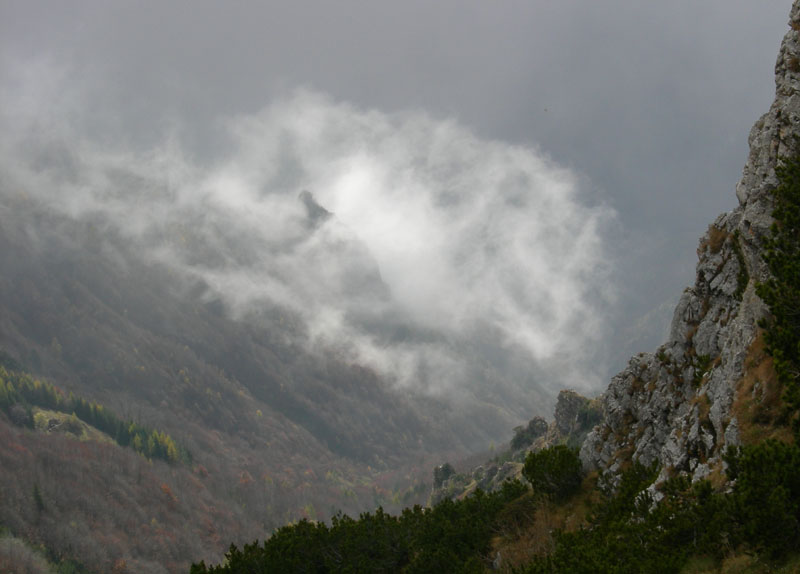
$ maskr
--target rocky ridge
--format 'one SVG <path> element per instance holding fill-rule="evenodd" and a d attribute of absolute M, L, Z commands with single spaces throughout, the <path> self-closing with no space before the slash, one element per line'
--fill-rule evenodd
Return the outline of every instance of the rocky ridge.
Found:
<path fill-rule="evenodd" d="M 554 414 L 554 420 L 549 423 L 542 417 L 535 417 L 526 425 L 519 426 L 514 429 L 515 435 L 507 449 L 493 459 L 468 471 L 458 473 L 448 462 L 434 468 L 434 484 L 428 503 L 432 505 L 446 498 L 458 499 L 467 496 L 478 488 L 488 492 L 493 492 L 499 489 L 505 481 L 520 478 L 527 453 L 558 444 L 566 444 L 574 448 L 580 446 L 601 415 L 601 406 L 599 400 L 586 398 L 571 390 L 562 390 L 558 396 Z"/>
<path fill-rule="evenodd" d="M 744 431 L 737 400 L 745 393 L 756 402 L 765 400 L 769 393 L 771 369 L 762 368 L 770 360 L 765 356 L 757 322 L 769 313 L 756 293 L 755 286 L 769 276 L 761 255 L 772 220 L 770 191 L 777 183 L 775 168 L 781 158 L 792 153 L 800 119 L 800 2 L 795 2 L 790 14 L 790 29 L 783 39 L 775 68 L 776 97 L 768 112 L 756 122 L 749 136 L 750 153 L 736 190 L 739 207 L 718 217 L 699 242 L 696 283 L 685 290 L 675 310 L 668 339 L 655 353 L 642 353 L 632 358 L 626 368 L 613 378 L 602 398 L 603 419 L 588 436 L 579 453 L 585 468 L 614 476 L 632 461 L 662 466 L 662 478 L 682 471 L 697 480 L 723 469 L 722 455 L 727 448 L 742 443 Z"/>
<path fill-rule="evenodd" d="M 765 353 L 759 322 L 769 311 L 756 293 L 756 285 L 770 277 L 762 256 L 772 221 L 771 191 L 778 184 L 775 170 L 780 158 L 797 151 L 795 140 L 800 137 L 800 0 L 791 7 L 788 32 L 783 39 L 775 67 L 776 96 L 768 112 L 756 121 L 749 136 L 750 153 L 736 190 L 739 206 L 717 217 L 699 241 L 695 284 L 685 289 L 675 309 L 667 341 L 653 353 L 641 353 L 631 358 L 626 368 L 613 378 L 604 394 L 592 401 L 571 391 L 561 391 L 551 424 L 539 416 L 517 428 L 508 450 L 490 462 L 459 474 L 448 464 L 437 467 L 430 502 L 465 496 L 477 488 L 494 491 L 506 480 L 520 477 L 526 453 L 557 444 L 580 446 L 580 456 L 585 470 L 599 472 L 612 482 L 633 461 L 662 468 L 657 483 L 680 472 L 695 480 L 722 475 L 726 448 L 748 442 L 760 415 L 768 427 L 767 412 L 779 395 L 770 357 Z"/>

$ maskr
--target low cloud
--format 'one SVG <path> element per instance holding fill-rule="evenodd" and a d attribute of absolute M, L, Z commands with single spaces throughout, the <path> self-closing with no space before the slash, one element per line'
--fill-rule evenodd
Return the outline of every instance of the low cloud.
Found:
<path fill-rule="evenodd" d="M 479 395 L 492 385 L 491 393 L 509 401 L 533 386 L 548 391 L 565 386 L 599 389 L 604 368 L 599 362 L 606 312 L 613 302 L 612 267 L 603 239 L 616 214 L 592 198 L 586 182 L 536 149 L 483 140 L 453 119 L 434 118 L 422 112 L 386 113 L 354 107 L 309 90 L 298 90 L 253 114 L 223 120 L 225 140 L 216 147 L 230 150 L 209 164 L 193 159 L 178 135 L 167 136 L 152 149 L 128 148 L 91 124 L 79 97 L 65 97 L 56 75 L 43 64 L 2 92 L 0 151 L 0 197 L 23 193 L 72 218 L 97 220 L 133 243 L 146 259 L 164 264 L 205 285 L 207 298 L 220 300 L 235 317 L 247 317 L 265 306 L 282 306 L 301 318 L 308 346 L 330 348 L 373 368 L 398 385 L 438 394 L 459 390 Z"/>

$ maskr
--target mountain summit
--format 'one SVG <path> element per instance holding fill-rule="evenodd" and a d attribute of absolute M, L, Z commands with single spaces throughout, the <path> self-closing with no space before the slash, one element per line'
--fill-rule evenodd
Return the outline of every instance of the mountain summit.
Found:
<path fill-rule="evenodd" d="M 314 224 L 322 223 L 323 222 L 332 216 L 332 214 L 318 203 L 311 192 L 304 190 L 299 194 L 298 198 L 305 207 L 308 219 Z"/>

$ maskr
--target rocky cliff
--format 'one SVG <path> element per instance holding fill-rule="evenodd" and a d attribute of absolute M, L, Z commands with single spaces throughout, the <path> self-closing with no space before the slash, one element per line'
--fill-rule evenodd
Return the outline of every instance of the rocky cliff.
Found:
<path fill-rule="evenodd" d="M 775 67 L 776 96 L 769 110 L 754 125 L 749 136 L 750 153 L 736 190 L 739 206 L 715 219 L 699 242 L 696 282 L 684 291 L 675 310 L 667 341 L 653 353 L 642 353 L 630 359 L 627 367 L 612 379 L 606 391 L 594 401 L 570 391 L 561 391 L 551 424 L 537 416 L 526 426 L 517 427 L 508 450 L 488 463 L 458 474 L 448 463 L 438 468 L 430 501 L 463 497 L 478 487 L 489 491 L 498 489 L 505 480 L 520 476 L 526 453 L 558 444 L 578 445 L 584 469 L 604 474 L 612 482 L 633 461 L 662 468 L 658 482 L 681 472 L 696 480 L 707 477 L 724 480 L 724 455 L 728 447 L 751 443 L 780 433 L 781 392 L 758 322 L 770 314 L 755 287 L 770 277 L 763 256 L 772 221 L 772 191 L 778 183 L 775 170 L 781 159 L 799 151 L 800 129 L 800 0 L 796 0 L 790 14 L 789 29 L 782 42 Z"/>
<path fill-rule="evenodd" d="M 699 242 L 696 283 L 685 290 L 675 310 L 668 340 L 654 353 L 643 353 L 632 358 L 626 368 L 613 378 L 602 398 L 603 418 L 583 443 L 580 453 L 583 464 L 588 469 L 614 475 L 633 460 L 647 465 L 658 462 L 662 469 L 662 477 L 683 471 L 695 480 L 723 470 L 722 454 L 728 447 L 764 436 L 778 395 L 770 358 L 765 354 L 758 321 L 768 314 L 754 287 L 769 275 L 762 258 L 764 243 L 772 221 L 771 189 L 777 184 L 775 168 L 780 158 L 790 154 L 799 133 L 800 103 L 800 2 L 796 2 L 790 12 L 790 30 L 784 37 L 776 65 L 776 96 L 771 108 L 755 124 L 749 136 L 750 154 L 736 189 L 739 206 L 719 216 Z"/>

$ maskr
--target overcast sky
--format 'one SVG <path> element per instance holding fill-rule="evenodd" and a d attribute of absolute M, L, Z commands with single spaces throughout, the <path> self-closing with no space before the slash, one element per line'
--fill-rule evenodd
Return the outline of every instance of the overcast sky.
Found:
<path fill-rule="evenodd" d="M 791 4 L 789 0 L 679 0 L 671 1 L 595 0 L 328 2 L 0 2 L 0 78 L 6 130 L 31 131 L 34 121 L 16 122 L 15 117 L 53 115 L 46 130 L 77 130 L 94 154 L 112 139 L 118 167 L 175 141 L 180 155 L 156 179 L 184 174 L 181 185 L 209 186 L 232 174 L 255 185 L 285 185 L 294 196 L 304 184 L 367 246 L 403 307 L 430 319 L 432 301 L 444 299 L 457 273 L 473 271 L 483 298 L 454 297 L 452 309 L 509 300 L 495 326 L 523 339 L 533 353 L 546 353 L 544 331 L 511 325 L 514 314 L 560 330 L 552 345 L 583 324 L 580 345 L 603 340 L 602 333 L 633 325 L 646 309 L 676 300 L 684 286 L 692 283 L 697 239 L 717 214 L 736 206 L 734 189 L 746 157 L 748 130 L 774 96 L 773 68 Z M 492 250 L 477 247 L 481 260 L 459 260 L 455 244 L 477 233 L 475 209 L 443 213 L 444 198 L 431 199 L 444 185 L 488 211 L 491 197 L 509 188 L 492 170 L 505 170 L 535 182 L 518 208 L 536 230 L 506 209 L 489 230 L 515 232 L 530 254 L 502 250 L 496 264 L 486 265 Z M 422 215 L 419 230 L 445 229 L 450 235 L 438 257 L 425 258 L 424 245 L 399 254 L 397 246 L 413 239 L 387 240 L 369 221 L 402 205 Z M 342 191 L 354 174 L 379 173 L 374 201 L 362 200 L 374 211 L 353 209 L 353 196 Z M 291 163 L 290 176 L 254 174 L 254 154 Z M 428 287 L 410 289 L 402 283 L 415 252 L 427 268 Z M 632 332 L 647 346 L 662 336 L 666 314 L 662 312 L 642 331 Z M 274 129 L 288 135 L 294 155 L 280 155 Z M 507 286 L 512 269 L 542 277 Z M 534 304 L 517 292 L 541 287 L 544 298 Z M 322 130 L 337 142 L 326 148 L 311 144 Z M 20 140 L 6 138 L 5 159 L 11 161 Z M 558 299 L 551 316 L 528 309 Z M 558 220 L 575 243 L 546 227 Z M 542 210 L 559 209 L 565 213 L 536 218 L 538 200 Z M 444 154 L 442 136 L 454 137 L 453 153 Z M 439 156 L 418 169 L 421 151 Z M 353 170 L 353 160 L 366 158 L 370 169 Z M 454 168 L 471 172 L 462 178 L 441 171 Z M 348 121 L 360 127 L 359 137 L 348 135 Z M 442 322 L 458 323 L 445 305 Z M 485 197 L 475 191 L 484 184 L 494 190 Z M 462 214 L 464 225 L 455 225 L 452 213 Z M 268 138 L 251 126 L 274 130 Z M 87 174 L 102 163 L 86 161 Z M 552 255 L 566 262 L 563 275 Z M 338 168 L 322 165 L 329 156 Z"/>

